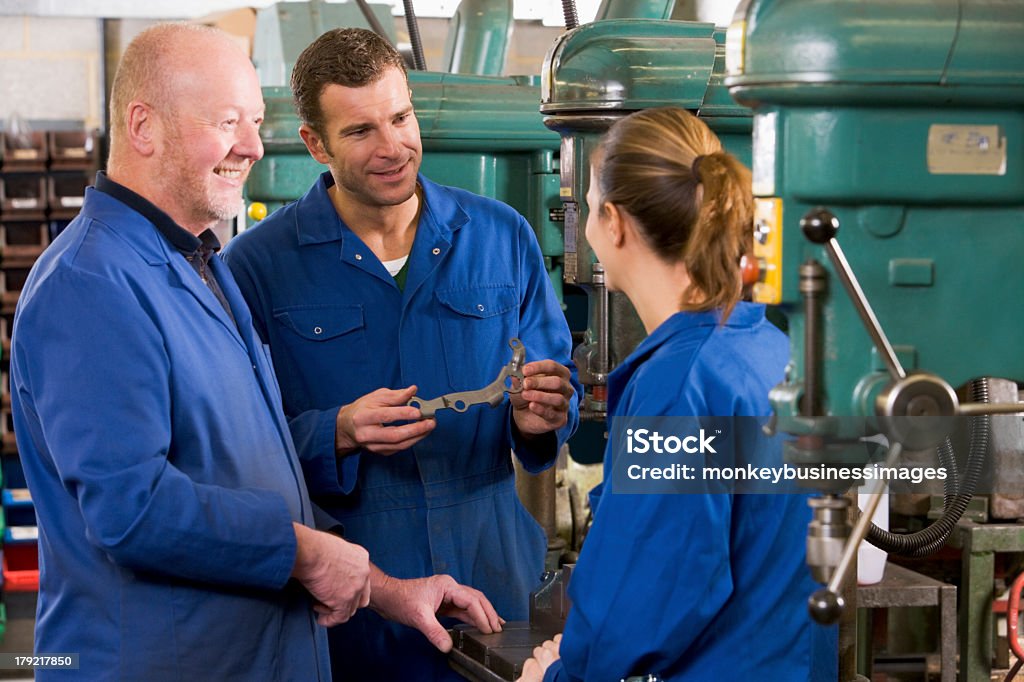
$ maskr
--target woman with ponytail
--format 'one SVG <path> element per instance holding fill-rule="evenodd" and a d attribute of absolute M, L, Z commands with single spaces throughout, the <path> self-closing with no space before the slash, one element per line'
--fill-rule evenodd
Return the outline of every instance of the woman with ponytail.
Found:
<path fill-rule="evenodd" d="M 555 681 L 615 682 L 633 676 L 656 675 L 658 680 L 770 680 L 774 682 L 833 682 L 836 678 L 836 632 L 811 624 L 805 600 L 816 589 L 805 563 L 805 533 L 811 517 L 804 494 L 741 495 L 724 492 L 691 494 L 626 494 L 613 490 L 612 440 L 605 457 L 605 481 L 594 521 L 568 588 L 572 606 L 563 636 L 547 643 L 524 665 L 522 682 Z M 751 250 L 753 207 L 750 171 L 728 153 L 704 123 L 681 108 L 656 108 L 635 113 L 614 124 L 592 156 L 586 236 L 604 268 L 607 287 L 623 292 L 634 305 L 649 336 L 609 377 L 609 420 L 626 417 L 753 417 L 769 415 L 768 390 L 782 381 L 788 358 L 787 338 L 766 320 L 763 306 L 742 301 L 741 261 Z M 679 458 L 651 461 L 661 467 Z"/>

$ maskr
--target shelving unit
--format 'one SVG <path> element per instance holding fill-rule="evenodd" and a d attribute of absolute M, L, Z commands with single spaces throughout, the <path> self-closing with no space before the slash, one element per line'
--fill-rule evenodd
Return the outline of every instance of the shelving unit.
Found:
<path fill-rule="evenodd" d="M 16 140 L 0 135 L 0 353 L 0 461 L 2 465 L 0 532 L 2 539 L 2 586 L 4 601 L 15 592 L 37 592 L 39 579 L 38 560 L 38 533 L 34 507 L 21 466 L 11 413 L 9 362 L 14 315 L 19 296 L 32 266 L 46 248 L 80 210 L 85 192 L 99 166 L 99 136 L 97 131 L 63 130 L 59 131 L 35 131 Z"/>

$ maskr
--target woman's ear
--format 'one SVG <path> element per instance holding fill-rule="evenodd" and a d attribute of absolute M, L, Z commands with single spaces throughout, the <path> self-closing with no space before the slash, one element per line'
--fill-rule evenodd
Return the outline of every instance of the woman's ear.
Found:
<path fill-rule="evenodd" d="M 626 215 L 614 204 L 606 201 L 603 206 L 605 212 L 608 217 L 605 223 L 610 243 L 617 248 L 621 248 L 624 242 L 625 236 L 624 232 Z"/>
<path fill-rule="evenodd" d="M 605 209 L 608 215 L 607 225 L 609 240 L 616 248 L 621 248 L 626 245 L 634 245 L 640 242 L 640 233 L 636 218 L 623 209 L 611 203 L 605 202 Z"/>

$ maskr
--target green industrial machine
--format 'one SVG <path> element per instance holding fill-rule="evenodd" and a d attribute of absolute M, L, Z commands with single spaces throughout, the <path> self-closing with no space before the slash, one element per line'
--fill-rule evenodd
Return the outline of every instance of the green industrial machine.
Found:
<path fill-rule="evenodd" d="M 747 164 L 750 160 L 751 112 L 733 101 L 722 83 L 725 66 L 725 34 L 711 24 L 622 18 L 584 25 L 563 35 L 549 51 L 543 67 L 541 108 L 546 126 L 561 133 L 560 195 L 564 208 L 564 251 L 565 281 L 587 290 L 590 310 L 587 337 L 574 356 L 586 394 L 582 417 L 602 420 L 606 412 L 606 379 L 609 372 L 635 348 L 645 335 L 641 323 L 625 296 L 606 291 L 602 267 L 597 262 L 583 232 L 587 216 L 585 196 L 589 185 L 589 157 L 601 136 L 618 119 L 640 109 L 672 105 L 687 108 L 705 121 L 718 135 L 726 148 Z"/>
<path fill-rule="evenodd" d="M 756 201 L 755 248 L 762 268 L 755 299 L 781 307 L 789 321 L 792 361 L 786 381 L 771 394 L 779 428 L 797 436 L 787 449 L 787 460 L 801 466 L 864 464 L 867 451 L 859 438 L 880 431 L 905 450 L 939 449 L 967 416 L 1021 413 L 1016 384 L 1023 381 L 1024 308 L 1015 295 L 1024 285 L 1024 99 L 1024 4 L 1018 0 L 820 0 L 745 0 L 738 9 L 728 35 L 728 85 L 735 99 L 754 108 L 752 168 Z M 999 540 L 963 539 L 965 576 L 961 596 L 961 680 L 989 680 L 991 632 L 992 551 L 1024 550 L 1020 530 Z M 845 483 L 822 484 L 808 543 L 809 562 L 829 591 L 817 594 L 812 611 L 825 621 L 837 617 L 851 549 L 869 528 L 860 523 L 847 546 Z M 986 454 L 989 433 L 1000 425 L 993 416 L 971 426 L 971 461 Z M 988 552 L 987 579 L 969 574 L 971 552 Z M 1024 452 L 1019 437 L 1004 453 L 1019 471 Z M 943 534 L 911 549 L 916 555 L 937 549 L 946 538 Z M 1011 389 L 998 397 L 989 389 L 996 382 Z M 953 530 L 955 516 L 946 516 L 945 531 Z"/>
<path fill-rule="evenodd" d="M 933 3 L 849 0 L 808 3 L 754 1 L 730 37 L 735 58 L 728 81 L 734 97 L 755 107 L 753 171 L 758 204 L 757 247 L 767 273 L 754 293 L 761 302 L 785 305 L 794 329 L 792 393 L 778 396 L 775 405 L 780 415 L 800 415 L 800 400 L 809 389 L 818 391 L 816 414 L 875 416 L 877 395 L 892 384 L 890 351 L 878 347 L 842 286 L 834 286 L 824 295 L 822 315 L 831 322 L 821 352 L 824 369 L 819 387 L 804 387 L 803 307 L 798 267 L 808 259 L 821 260 L 831 281 L 836 274 L 822 244 L 809 240 L 799 223 L 814 206 L 826 206 L 844 228 L 835 234 L 903 369 L 929 371 L 953 388 L 981 375 L 1024 379 L 1024 355 L 1017 352 L 1024 325 L 999 296 L 979 297 L 978 292 L 1013 291 L 1024 279 L 1017 252 L 1024 244 L 1021 206 L 1024 202 L 1024 145 L 1022 141 L 1024 90 L 1024 4 L 941 0 Z"/>

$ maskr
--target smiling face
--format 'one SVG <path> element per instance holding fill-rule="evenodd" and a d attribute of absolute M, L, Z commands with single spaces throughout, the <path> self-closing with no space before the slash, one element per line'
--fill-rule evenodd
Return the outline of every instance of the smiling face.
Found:
<path fill-rule="evenodd" d="M 327 85 L 319 96 L 323 116 L 323 138 L 305 124 L 300 131 L 313 157 L 329 166 L 343 203 L 353 203 L 372 209 L 401 205 L 413 198 L 422 155 L 418 122 L 414 114 L 406 76 L 398 68 L 388 68 L 380 79 L 364 86 L 352 88 L 334 84 Z"/>
<path fill-rule="evenodd" d="M 256 73 L 246 56 L 230 43 L 215 40 L 209 51 L 204 53 L 204 62 L 216 64 L 216 68 L 185 68 L 175 81 L 175 95 L 170 112 L 161 116 L 163 143 L 159 152 L 164 171 L 161 175 L 162 193 L 170 198 L 171 205 L 164 207 L 179 224 L 197 234 L 218 221 L 234 217 L 241 207 L 243 186 L 253 164 L 264 155 L 258 131 L 264 115 L 264 105 Z"/>

